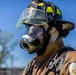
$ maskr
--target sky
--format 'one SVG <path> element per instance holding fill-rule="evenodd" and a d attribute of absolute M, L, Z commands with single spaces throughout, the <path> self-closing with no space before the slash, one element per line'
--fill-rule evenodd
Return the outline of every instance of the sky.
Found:
<path fill-rule="evenodd" d="M 24 33 L 25 32 L 22 32 L 16 29 L 16 24 L 23 10 L 28 7 L 28 6 L 31 1 L 32 0 L 0 0 L 0 28 L 4 34 L 6 33 L 10 33 L 14 34 L 14 40 L 21 40 L 21 38 Z M 66 20 L 72 22 L 76 25 L 76 0 L 44 0 L 46 1 L 50 1 L 60 8 L 62 12 L 63 16 L 63 20 Z M 34 54 L 28 54 L 27 52 L 20 48 L 19 44 L 18 44 L 13 53 L 15 57 L 18 57 L 19 59 L 14 61 L 14 65 L 12 66 L 17 67 L 25 67 L 32 57 L 36 55 Z M 75 48 L 76 46 L 76 28 L 75 26 L 74 30 L 70 31 L 69 35 L 65 38 L 63 38 L 64 44 L 66 45 L 70 45 L 70 46 Z M 7 61 L 9 64 L 8 66 L 10 66 L 10 63 L 11 62 Z"/>

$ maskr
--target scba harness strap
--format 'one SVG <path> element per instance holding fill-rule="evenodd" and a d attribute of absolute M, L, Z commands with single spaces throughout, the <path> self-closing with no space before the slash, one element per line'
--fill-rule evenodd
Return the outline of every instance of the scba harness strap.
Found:
<path fill-rule="evenodd" d="M 49 75 L 47 74 L 51 71 L 54 71 L 55 73 L 55 75 L 59 75 L 60 71 L 60 69 L 65 59 L 66 55 L 69 51 L 76 51 L 72 48 L 70 47 L 67 47 L 63 48 L 56 53 L 50 61 L 48 66 L 44 74 L 45 75 Z M 24 75 L 32 75 L 33 66 L 34 64 L 33 65 L 34 59 L 34 57 L 31 62 L 31 63 L 26 70 L 26 74 Z"/>
<path fill-rule="evenodd" d="M 47 74 L 51 71 L 54 71 L 55 73 L 55 75 L 59 75 L 61 67 L 62 67 L 62 65 L 64 62 L 66 55 L 69 51 L 76 51 L 74 49 L 70 47 L 67 47 L 62 49 L 56 54 L 55 55 L 53 59 L 52 59 L 48 66 L 46 71 L 44 75 L 49 75 Z"/>

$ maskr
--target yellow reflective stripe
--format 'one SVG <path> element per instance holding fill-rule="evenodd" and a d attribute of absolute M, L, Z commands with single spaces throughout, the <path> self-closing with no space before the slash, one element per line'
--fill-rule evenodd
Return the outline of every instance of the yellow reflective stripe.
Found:
<path fill-rule="evenodd" d="M 54 13 L 54 11 L 52 7 L 47 7 L 46 12 Z"/>
<path fill-rule="evenodd" d="M 34 46 L 30 46 L 31 49 L 34 49 L 36 47 Z"/>
<path fill-rule="evenodd" d="M 61 15 L 61 13 L 59 9 L 55 9 L 57 10 L 57 14 Z"/>
<path fill-rule="evenodd" d="M 44 6 L 44 3 L 39 3 L 38 6 Z"/>

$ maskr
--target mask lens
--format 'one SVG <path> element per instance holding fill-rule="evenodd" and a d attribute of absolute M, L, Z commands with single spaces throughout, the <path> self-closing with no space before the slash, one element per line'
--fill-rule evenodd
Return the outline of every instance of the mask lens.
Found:
<path fill-rule="evenodd" d="M 40 39 L 43 35 L 43 28 L 38 26 L 32 26 L 30 27 L 28 32 L 31 37 L 38 38 Z"/>

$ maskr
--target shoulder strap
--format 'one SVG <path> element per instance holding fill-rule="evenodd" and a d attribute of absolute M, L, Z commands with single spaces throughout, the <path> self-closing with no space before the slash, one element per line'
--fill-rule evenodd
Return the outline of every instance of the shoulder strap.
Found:
<path fill-rule="evenodd" d="M 65 47 L 63 48 L 56 53 L 53 58 L 53 60 L 50 60 L 50 62 L 44 75 L 46 75 L 51 71 L 55 69 L 56 70 L 54 71 L 59 73 L 59 70 L 57 70 L 59 66 L 60 62 L 62 65 L 64 61 L 66 56 L 67 52 L 71 51 L 75 51 L 73 48 L 69 47 Z"/>
<path fill-rule="evenodd" d="M 26 69 L 26 74 L 24 75 L 32 75 L 33 65 L 34 59 L 33 57 L 30 63 Z"/>
<path fill-rule="evenodd" d="M 56 75 L 59 75 L 60 71 L 61 68 L 65 60 L 66 56 L 69 51 L 76 51 L 76 50 L 75 50 L 71 47 L 66 47 L 67 49 L 65 52 L 64 56 L 63 57 L 60 61 L 57 67 L 56 68 L 55 73 L 56 71 Z"/>
<path fill-rule="evenodd" d="M 71 47 L 66 47 L 67 50 L 65 50 L 65 54 L 63 58 L 64 58 L 63 63 L 64 61 L 66 56 L 69 51 L 76 51 L 76 50 L 75 50 Z"/>

